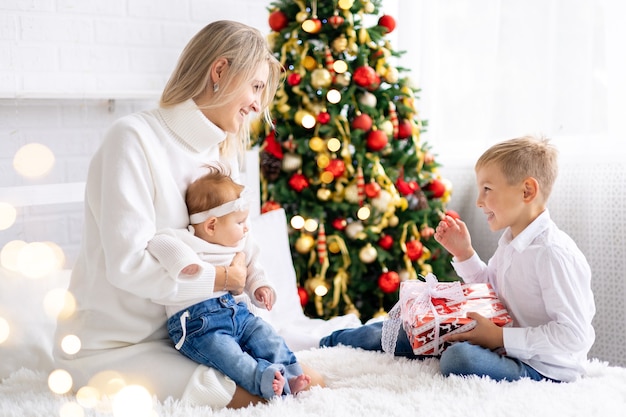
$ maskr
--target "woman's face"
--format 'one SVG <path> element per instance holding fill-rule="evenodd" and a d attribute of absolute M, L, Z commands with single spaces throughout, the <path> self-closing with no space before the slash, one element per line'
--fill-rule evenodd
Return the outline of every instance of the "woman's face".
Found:
<path fill-rule="evenodd" d="M 259 65 L 252 79 L 242 87 L 240 82 L 235 79 L 231 85 L 240 90 L 235 97 L 222 105 L 208 109 L 203 110 L 204 115 L 220 128 L 226 132 L 234 134 L 238 133 L 241 127 L 250 113 L 259 113 L 261 109 L 260 105 L 262 94 L 266 86 L 266 82 L 269 76 L 269 65 L 266 63 Z M 201 104 L 202 98 L 197 103 Z"/>

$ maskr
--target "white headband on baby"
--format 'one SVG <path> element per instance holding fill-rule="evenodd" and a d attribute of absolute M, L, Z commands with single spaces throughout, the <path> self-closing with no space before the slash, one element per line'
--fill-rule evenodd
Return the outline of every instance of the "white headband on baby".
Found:
<path fill-rule="evenodd" d="M 235 200 L 227 202 L 221 205 L 208 210 L 190 215 L 189 219 L 191 224 L 198 224 L 202 223 L 210 217 L 220 217 L 233 212 L 238 211 L 245 211 L 248 207 L 248 202 L 243 196 Z"/>

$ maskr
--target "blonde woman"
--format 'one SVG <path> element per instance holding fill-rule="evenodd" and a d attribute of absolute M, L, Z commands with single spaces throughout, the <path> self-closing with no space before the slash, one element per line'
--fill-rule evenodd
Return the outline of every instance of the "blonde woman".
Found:
<path fill-rule="evenodd" d="M 83 240 L 80 253 L 72 273 L 69 289 L 76 299 L 77 309 L 73 316 L 58 323 L 56 347 L 64 335 L 73 334 L 80 338 L 83 348 L 72 356 L 55 349 L 58 366 L 72 373 L 75 389 L 101 381 L 104 375 L 117 375 L 127 384 L 141 384 L 162 400 L 170 396 L 195 405 L 208 405 L 215 408 L 244 406 L 262 399 L 248 393 L 218 371 L 190 360 L 175 350 L 167 334 L 165 306 L 200 296 L 210 297 L 214 291 L 224 289 L 237 293 L 245 286 L 246 266 L 233 261 L 226 277 L 224 268 L 207 267 L 195 280 L 171 279 L 166 270 L 147 250 L 147 245 L 158 230 L 186 228 L 189 219 L 184 197 L 188 185 L 202 175 L 207 164 L 217 162 L 228 165 L 237 181 L 240 157 L 247 144 L 249 120 L 254 113 L 269 116 L 267 109 L 281 78 L 281 67 L 271 53 L 262 34 L 255 29 L 233 21 L 217 21 L 208 25 L 192 38 L 183 51 L 176 67 L 162 94 L 160 106 L 156 109 L 123 117 L 110 128 L 91 162 L 86 185 Z M 313 384 L 323 384 L 320 376 L 307 369 Z"/>

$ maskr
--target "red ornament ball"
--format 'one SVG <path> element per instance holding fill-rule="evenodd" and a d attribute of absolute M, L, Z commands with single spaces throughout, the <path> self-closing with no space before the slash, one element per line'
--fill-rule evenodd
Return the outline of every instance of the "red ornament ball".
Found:
<path fill-rule="evenodd" d="M 334 15 L 329 18 L 328 19 L 328 23 L 335 29 L 336 29 L 344 23 L 344 18 L 336 13 Z"/>
<path fill-rule="evenodd" d="M 411 240 L 406 243 L 406 253 L 408 257 L 411 261 L 416 261 L 422 256 L 423 252 L 423 245 L 420 240 Z"/>
<path fill-rule="evenodd" d="M 433 179 L 425 188 L 425 190 L 429 192 L 431 197 L 434 198 L 440 198 L 444 195 L 446 191 L 446 187 L 445 185 L 442 181 L 438 179 Z"/>
<path fill-rule="evenodd" d="M 296 73 L 292 73 L 288 75 L 286 80 L 289 85 L 291 86 L 295 86 L 299 85 L 302 79 L 302 77 L 300 74 Z"/>
<path fill-rule="evenodd" d="M 371 151 L 379 151 L 383 149 L 388 143 L 388 138 L 386 134 L 381 130 L 373 130 L 367 135 L 366 144 L 367 149 Z"/>
<path fill-rule="evenodd" d="M 389 235 L 383 235 L 379 238 L 378 243 L 378 245 L 383 249 L 388 250 L 392 247 L 394 242 L 393 238 Z"/>
<path fill-rule="evenodd" d="M 379 196 L 381 190 L 381 186 L 376 182 L 370 182 L 366 184 L 365 185 L 365 193 L 367 197 L 371 199 L 375 198 Z"/>
<path fill-rule="evenodd" d="M 407 119 L 404 119 L 400 121 L 398 128 L 397 139 L 406 139 L 412 136 L 413 127 L 411 122 Z"/>
<path fill-rule="evenodd" d="M 330 172 L 336 178 L 341 177 L 344 173 L 346 169 L 344 161 L 340 159 L 334 159 L 330 160 L 328 165 L 326 166 L 325 171 Z"/>
<path fill-rule="evenodd" d="M 309 186 L 309 182 L 307 178 L 303 174 L 299 173 L 294 173 L 290 179 L 289 179 L 288 183 L 291 188 L 298 192 L 302 192 L 301 191 Z"/>
<path fill-rule="evenodd" d="M 455 219 L 461 220 L 461 216 L 455 211 L 450 209 L 445 211 L 445 214 Z"/>
<path fill-rule="evenodd" d="M 380 17 L 378 21 L 378 25 L 386 28 L 386 33 L 392 33 L 396 26 L 396 22 L 394 18 L 392 16 L 388 15 L 384 15 Z"/>
<path fill-rule="evenodd" d="M 301 306 L 303 307 L 307 304 L 309 300 L 309 296 L 305 288 L 298 286 L 297 290 L 300 301 Z"/>
<path fill-rule="evenodd" d="M 354 81 L 358 86 L 363 87 L 371 91 L 376 89 L 380 84 L 380 78 L 376 72 L 375 69 L 367 65 L 356 68 L 354 72 L 352 77 Z"/>
<path fill-rule="evenodd" d="M 330 113 L 326 112 L 320 112 L 317 116 L 317 122 L 321 124 L 326 124 L 330 121 L 331 117 Z"/>
<path fill-rule="evenodd" d="M 277 202 L 273 200 L 268 200 L 262 205 L 261 209 L 261 213 L 266 213 L 271 211 L 276 210 L 281 208 L 281 205 Z"/>
<path fill-rule="evenodd" d="M 282 11 L 278 10 L 270 13 L 268 20 L 270 28 L 274 31 L 279 32 L 283 29 L 288 26 L 288 19 L 286 15 Z"/>
<path fill-rule="evenodd" d="M 392 293 L 398 290 L 400 283 L 400 278 L 398 273 L 394 271 L 389 271 L 381 274 L 378 279 L 378 285 L 381 290 L 385 293 Z"/>
<path fill-rule="evenodd" d="M 337 230 L 342 231 L 347 228 L 347 223 L 346 219 L 342 218 L 336 218 L 334 219 L 333 219 L 331 225 Z"/>
<path fill-rule="evenodd" d="M 357 115 L 352 121 L 351 125 L 352 129 L 359 129 L 365 131 L 369 131 L 372 127 L 373 122 L 371 118 L 368 114 L 362 113 L 358 115 Z"/>

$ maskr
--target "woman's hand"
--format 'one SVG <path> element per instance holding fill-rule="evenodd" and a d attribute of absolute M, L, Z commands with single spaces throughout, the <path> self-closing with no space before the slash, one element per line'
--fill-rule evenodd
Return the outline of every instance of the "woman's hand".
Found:
<path fill-rule="evenodd" d="M 477 345 L 493 350 L 503 347 L 503 329 L 494 323 L 489 319 L 475 312 L 468 312 L 466 317 L 476 320 L 476 327 L 466 332 L 445 336 L 444 340 L 448 342 L 466 341 L 472 344 Z"/>
<path fill-rule="evenodd" d="M 234 295 L 241 295 L 246 284 L 247 274 L 246 255 L 242 252 L 238 252 L 234 257 L 231 263 L 228 267 L 228 271 L 224 286 L 227 291 Z"/>

